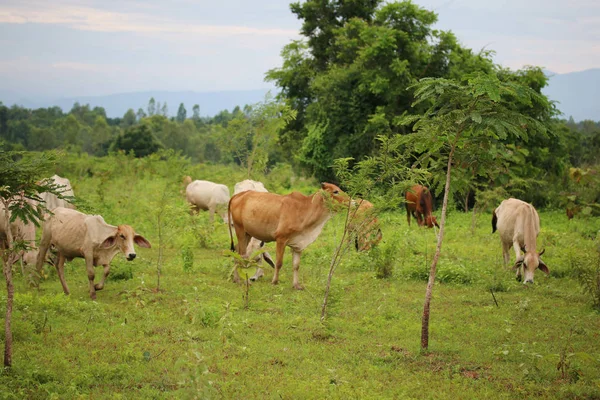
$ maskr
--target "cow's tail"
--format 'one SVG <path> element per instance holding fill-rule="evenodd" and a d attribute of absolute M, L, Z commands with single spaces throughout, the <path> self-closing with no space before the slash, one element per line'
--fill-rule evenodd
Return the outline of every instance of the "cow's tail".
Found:
<path fill-rule="evenodd" d="M 493 232 L 494 234 L 497 229 L 497 221 L 498 219 L 495 211 L 493 212 L 492 221 L 492 234 Z"/>
<path fill-rule="evenodd" d="M 228 224 L 230 239 L 230 247 L 231 251 L 235 251 L 235 246 L 234 246 L 232 230 L 231 226 L 233 222 L 232 223 L 231 206 L 231 199 L 228 204 Z"/>

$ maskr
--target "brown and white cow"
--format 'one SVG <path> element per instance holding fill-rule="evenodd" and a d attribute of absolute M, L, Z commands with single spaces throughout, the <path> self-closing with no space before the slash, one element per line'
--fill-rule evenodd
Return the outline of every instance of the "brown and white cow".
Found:
<path fill-rule="evenodd" d="M 348 196 L 336 185 L 329 183 L 321 183 L 321 190 L 309 196 L 296 192 L 286 195 L 248 191 L 234 195 L 229 203 L 229 215 L 236 233 L 238 244 L 237 250 L 243 257 L 251 236 L 265 242 L 276 241 L 276 264 L 272 283 L 277 285 L 286 245 L 293 251 L 293 288 L 298 289 L 303 289 L 299 282 L 299 269 L 301 254 L 304 249 L 316 240 L 336 205 L 349 201 Z M 234 251 L 234 243 L 230 225 L 231 247 Z"/>
<path fill-rule="evenodd" d="M 357 251 L 368 251 L 382 240 L 382 234 L 377 217 L 375 215 L 373 204 L 368 201 L 363 199 L 355 200 L 355 204 L 359 206 L 357 210 L 351 210 L 350 220 L 348 224 L 348 230 L 355 234 L 355 247 Z"/>
<path fill-rule="evenodd" d="M 501 239 L 504 261 L 505 266 L 509 264 L 510 258 L 509 250 L 512 244 L 516 255 L 516 261 L 513 268 L 516 269 L 516 276 L 519 281 L 524 274 L 524 283 L 533 283 L 535 270 L 538 268 L 549 275 L 549 269 L 540 257 L 544 252 L 537 253 L 536 241 L 540 228 L 540 222 L 538 214 L 534 207 L 530 204 L 514 198 L 505 200 L 495 209 L 492 219 L 492 233 L 498 230 Z M 521 249 L 524 249 L 525 255 L 521 254 Z"/>
<path fill-rule="evenodd" d="M 43 200 L 47 209 L 51 211 L 58 207 L 62 207 L 66 208 L 75 209 L 75 206 L 67 200 L 58 198 L 57 196 L 51 193 L 45 192 L 40 194 L 41 199 Z M 62 187 L 57 190 L 64 196 L 67 197 L 74 198 L 74 193 L 69 179 L 61 177 L 57 175 L 54 175 L 46 180 L 54 184 Z"/>
<path fill-rule="evenodd" d="M 405 194 L 407 217 L 408 224 L 410 227 L 410 220 L 411 214 L 416 218 L 419 226 L 423 226 L 425 225 L 429 228 L 433 227 L 434 225 L 439 228 L 439 225 L 433 213 L 433 198 L 428 188 L 421 185 L 414 185 Z"/>
<path fill-rule="evenodd" d="M 199 212 L 200 210 L 209 211 L 210 221 L 212 223 L 214 219 L 214 215 L 217 211 L 226 223 L 228 221 L 227 210 L 227 205 L 230 199 L 229 190 L 225 185 L 203 180 L 196 180 L 187 185 L 186 190 L 186 199 L 191 206 L 192 211 Z"/>
<path fill-rule="evenodd" d="M 35 246 L 36 234 L 36 229 L 34 224 L 30 222 L 26 223 L 18 218 L 14 221 L 9 223 L 10 229 L 12 234 L 13 240 L 26 242 L 30 246 L 30 250 L 24 252 L 20 257 L 23 262 L 28 265 L 34 265 L 38 254 L 38 250 Z M 3 248 L 8 248 L 6 226 L 7 219 L 9 221 L 11 215 L 10 210 L 7 214 L 5 206 L 0 202 L 0 246 Z"/>
<path fill-rule="evenodd" d="M 263 183 L 262 182 L 246 179 L 246 180 L 236 183 L 234 187 L 234 195 L 243 192 L 251 190 L 258 192 L 268 192 Z M 250 256 L 264 245 L 264 243 L 253 237 L 249 241 L 246 253 L 246 257 Z M 269 253 L 265 251 L 262 253 L 262 257 L 271 267 L 275 267 L 274 261 Z M 265 275 L 262 268 L 257 268 L 256 273 L 250 279 L 252 282 Z M 239 275 L 236 268 L 234 271 L 234 281 L 239 283 Z"/>
<path fill-rule="evenodd" d="M 89 284 L 90 296 L 94 301 L 96 298 L 96 290 L 102 290 L 106 279 L 110 271 L 110 263 L 117 253 L 123 253 L 128 261 L 137 258 L 134 243 L 141 247 L 150 248 L 150 244 L 143 236 L 136 234 L 133 228 L 128 225 L 113 226 L 106 223 L 100 215 L 87 215 L 72 209 L 58 207 L 53 210 L 53 214 L 45 220 L 36 264 L 37 270 L 41 271 L 47 251 L 52 244 L 58 250 L 58 261 L 55 266 L 65 294 L 70 293 L 64 277 L 64 266 L 65 260 L 70 261 L 75 258 L 85 258 Z M 103 265 L 104 274 L 100 283 L 94 284 L 95 272 L 94 266 Z"/>

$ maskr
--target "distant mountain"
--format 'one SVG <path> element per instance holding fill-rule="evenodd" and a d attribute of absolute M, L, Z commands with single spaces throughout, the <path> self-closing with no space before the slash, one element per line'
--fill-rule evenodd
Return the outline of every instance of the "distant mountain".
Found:
<path fill-rule="evenodd" d="M 150 91 L 144 92 L 122 93 L 103 96 L 84 96 L 36 101 L 20 98 L 15 92 L 0 92 L 0 101 L 7 105 L 17 104 L 29 108 L 59 106 L 67 113 L 76 101 L 83 105 L 88 103 L 92 108 L 96 106 L 104 107 L 108 117 L 122 117 L 130 107 L 136 112 L 140 108 L 147 112 L 147 108 L 150 98 L 154 97 L 156 102 L 162 105 L 167 102 L 169 116 L 176 116 L 180 103 L 184 103 L 188 117 L 192 115 L 192 107 L 197 103 L 200 107 L 200 115 L 205 116 L 213 116 L 223 110 L 231 110 L 236 106 L 242 107 L 247 104 L 253 104 L 263 100 L 269 89 L 255 89 L 257 90 L 205 92 L 179 91 Z"/>
<path fill-rule="evenodd" d="M 191 116 L 193 104 L 199 104 L 201 116 L 213 116 L 225 109 L 230 111 L 236 106 L 242 107 L 247 104 L 253 104 L 263 100 L 269 89 L 255 89 L 257 90 L 205 92 L 179 91 L 153 91 L 124 93 L 102 96 L 85 96 L 34 101 L 25 98 L 14 92 L 0 91 L 0 101 L 7 105 L 17 104 L 30 108 L 57 106 L 68 112 L 76 101 L 82 104 L 88 104 L 92 107 L 99 106 L 104 107 L 109 117 L 122 117 L 130 107 L 136 111 L 140 108 L 147 110 L 148 101 L 152 97 L 158 102 L 168 104 L 169 115 L 175 116 L 180 103 L 184 103 L 188 116 Z M 600 122 L 600 69 L 590 69 L 585 71 L 562 74 L 556 74 L 549 71 L 545 71 L 550 78 L 549 84 L 543 91 L 550 99 L 558 102 L 557 106 L 563 114 L 562 118 L 567 119 L 572 116 L 577 121 L 588 119 Z"/>
<path fill-rule="evenodd" d="M 596 121 L 600 121 L 600 69 L 590 69 L 584 71 L 562 74 L 555 74 L 546 70 L 547 75 L 550 76 L 549 84 L 543 91 L 550 99 L 558 102 L 557 107 L 563 113 L 562 118 L 567 119 L 572 116 L 575 121 L 581 121 L 587 119 Z"/>

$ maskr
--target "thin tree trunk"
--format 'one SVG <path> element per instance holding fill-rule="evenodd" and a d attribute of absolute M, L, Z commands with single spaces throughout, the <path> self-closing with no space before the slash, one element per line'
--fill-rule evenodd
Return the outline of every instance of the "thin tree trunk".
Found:
<path fill-rule="evenodd" d="M 455 150 L 455 146 L 453 145 L 450 152 L 448 161 L 445 187 L 440 228 L 436 250 L 432 261 L 426 293 L 422 318 L 421 341 L 421 350 L 428 350 L 429 334 L 429 326 L 430 308 L 433 286 L 435 279 L 437 265 L 441 250 L 444 232 L 451 179 L 451 169 L 453 154 Z"/>
<path fill-rule="evenodd" d="M 3 272 L 5 277 L 7 290 L 7 301 L 5 321 L 5 338 L 4 361 L 4 367 L 12 367 L 12 344 L 13 340 L 11 327 L 11 323 L 14 295 L 14 287 L 12 279 L 12 267 L 15 260 L 13 254 L 13 238 L 10 226 L 9 209 L 8 204 L 4 203 L 5 213 L 5 224 L 4 229 L 6 233 L 7 248 L 1 250 L 3 262 Z"/>
<path fill-rule="evenodd" d="M 5 338 L 4 361 L 4 367 L 12 367 L 12 344 L 13 340 L 12 336 L 11 323 L 14 294 L 14 288 L 12 278 L 12 264 L 9 259 L 12 258 L 10 252 L 7 257 L 5 254 L 4 261 L 4 275 L 6 280 L 7 290 L 7 301 L 5 323 Z M 6 251 L 10 251 L 10 249 Z"/>
<path fill-rule="evenodd" d="M 348 223 L 350 219 L 351 205 L 351 199 L 349 201 L 344 228 L 341 239 L 332 259 L 330 266 L 330 269 L 326 286 L 324 298 L 322 306 L 322 310 L 320 318 L 321 322 L 325 320 L 328 301 L 328 297 L 330 290 L 331 281 L 336 267 L 339 263 L 341 259 L 341 255 L 342 249 L 345 243 L 344 242 L 348 232 Z M 354 211 L 353 218 L 356 213 L 356 211 Z"/>
<path fill-rule="evenodd" d="M 156 292 L 160 292 L 160 285 L 161 269 L 163 254 L 162 231 L 161 226 L 162 228 L 161 218 L 162 210 L 157 217 L 158 229 L 159 247 L 158 251 L 157 268 L 157 285 Z"/>

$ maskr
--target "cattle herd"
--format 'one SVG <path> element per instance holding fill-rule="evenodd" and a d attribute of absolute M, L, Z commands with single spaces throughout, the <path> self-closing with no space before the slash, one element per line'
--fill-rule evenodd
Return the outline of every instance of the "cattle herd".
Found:
<path fill-rule="evenodd" d="M 188 175 L 184 179 L 186 201 L 190 204 L 190 212 L 209 211 L 211 223 L 216 212 L 228 226 L 232 249 L 247 259 L 267 242 L 276 242 L 275 263 L 267 251 L 259 256 L 274 268 L 272 283 L 277 284 L 286 246 L 292 250 L 293 287 L 300 290 L 299 273 L 301 253 L 316 240 L 333 211 L 350 206 L 348 229 L 353 234 L 357 251 L 369 250 L 381 240 L 382 234 L 371 203 L 363 199 L 352 199 L 337 186 L 331 183 L 321 183 L 321 189 L 309 196 L 294 192 L 285 196 L 269 192 L 260 181 L 245 180 L 236 184 L 231 199 L 228 186 L 204 180 L 193 180 Z M 31 243 L 30 250 L 21 254 L 22 263 L 34 265 L 40 273 L 50 248 L 57 256 L 54 264 L 65 294 L 70 294 L 64 275 L 64 263 L 75 258 L 85 259 L 91 299 L 96 299 L 96 291 L 103 289 L 106 277 L 110 274 L 110 262 L 120 252 L 130 261 L 136 257 L 134 245 L 150 248 L 150 242 L 128 225 L 108 225 L 100 215 L 87 215 L 74 209 L 73 205 L 49 193 L 44 193 L 40 196 L 49 211 L 43 222 L 39 251 L 35 245 L 36 233 L 34 224 L 26 224 L 18 219 L 9 224 L 14 238 Z M 510 257 L 509 250 L 512 244 L 516 255 L 515 269 L 519 280 L 523 279 L 525 283 L 532 283 L 535 269 L 539 269 L 548 274 L 548 268 L 541 258 L 543 251 L 537 252 L 536 241 L 540 226 L 538 213 L 531 204 L 512 198 L 503 201 L 494 211 L 492 222 L 493 232 L 499 230 L 505 266 L 509 264 Z M 428 188 L 416 184 L 405 193 L 408 225 L 412 214 L 419 226 L 440 227 L 433 213 L 433 198 Z M 62 188 L 63 195 L 68 198 L 74 196 L 69 180 L 55 175 L 49 179 Z M 0 205 L 0 245 L 6 246 L 5 220 L 11 215 Z M 95 267 L 102 265 L 104 270 L 102 280 L 95 284 Z M 251 281 L 265 274 L 260 267 Z M 235 268 L 233 281 L 240 282 Z M 234 246 L 234 234 L 238 245 Z"/>

